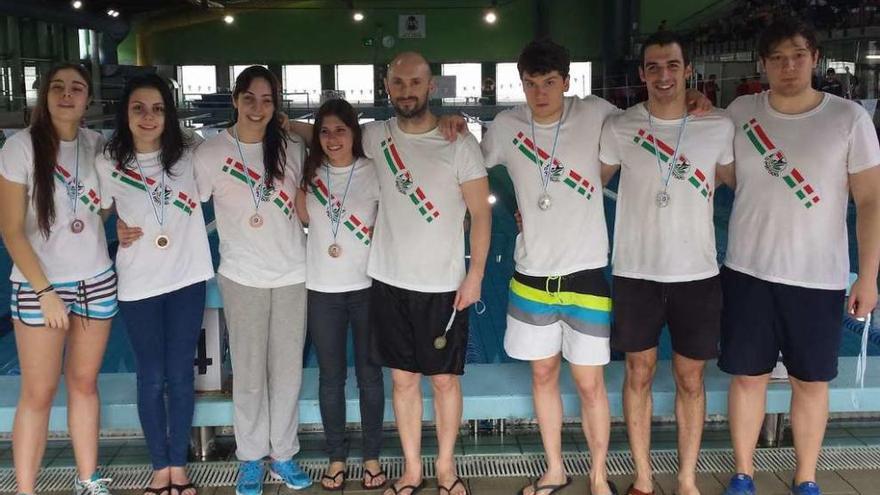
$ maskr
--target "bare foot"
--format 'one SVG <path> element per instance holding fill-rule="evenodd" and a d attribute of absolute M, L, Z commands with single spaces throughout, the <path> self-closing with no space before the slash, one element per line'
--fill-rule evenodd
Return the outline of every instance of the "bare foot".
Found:
<path fill-rule="evenodd" d="M 183 486 L 184 485 L 190 484 L 190 479 L 187 474 L 185 466 L 172 466 L 170 469 L 170 478 L 171 484 Z M 188 487 L 179 494 L 176 489 L 169 495 L 197 495 L 197 491 L 195 487 Z"/>
<path fill-rule="evenodd" d="M 556 487 L 569 484 L 571 480 L 563 471 L 555 472 L 547 471 L 543 476 L 533 483 L 524 487 L 521 491 L 521 495 L 546 495 Z"/>
<path fill-rule="evenodd" d="M 373 459 L 364 461 L 363 469 L 364 473 L 363 482 L 364 487 L 369 488 L 377 488 L 382 486 L 387 482 L 387 478 L 378 461 L 379 460 Z"/>
<path fill-rule="evenodd" d="M 321 483 L 323 488 L 331 490 L 339 489 L 345 482 L 346 463 L 339 461 L 335 462 L 331 462 L 321 479 Z"/>

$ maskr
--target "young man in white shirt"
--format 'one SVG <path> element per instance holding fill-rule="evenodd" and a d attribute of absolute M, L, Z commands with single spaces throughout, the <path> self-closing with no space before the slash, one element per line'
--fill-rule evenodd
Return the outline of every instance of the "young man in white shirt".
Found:
<path fill-rule="evenodd" d="M 627 495 L 650 495 L 654 494 L 650 454 L 652 405 L 651 390 L 657 363 L 657 348 L 664 323 L 669 327 L 673 351 L 672 367 L 676 386 L 679 468 L 677 494 L 697 495 L 696 470 L 705 413 L 703 374 L 706 360 L 717 357 L 721 315 L 721 289 L 716 258 L 713 206 L 716 167 L 729 167 L 733 161 L 734 124 L 723 112 L 715 111 L 700 117 L 687 116 L 686 81 L 693 73 L 683 38 L 668 30 L 651 35 L 642 45 L 640 77 L 647 87 L 648 99 L 607 120 L 603 129 L 599 154 L 606 178 L 620 170 L 612 261 L 614 325 L 611 332 L 611 347 L 626 354 L 626 372 L 623 390 L 624 411 L 635 468 L 635 480 L 627 491 Z"/>
<path fill-rule="evenodd" d="M 792 430 L 797 462 L 791 492 L 797 495 L 819 495 L 815 473 L 828 415 L 828 384 L 836 375 L 844 307 L 856 317 L 866 317 L 877 305 L 877 279 L 880 251 L 880 148 L 870 116 L 855 103 L 812 89 L 810 79 L 819 59 L 814 30 L 794 19 L 781 19 L 766 28 L 758 40 L 758 50 L 771 90 L 738 98 L 727 108 L 736 126 L 735 144 L 736 170 L 722 180 L 736 185 L 727 255 L 721 276 L 724 295 L 719 367 L 733 376 L 729 393 L 729 418 L 737 472 L 728 485 L 726 495 L 750 495 L 755 493 L 753 455 L 764 416 L 768 379 L 781 351 L 792 388 L 791 412 Z M 849 266 L 846 213 L 850 193 L 856 205 L 859 273 L 846 302 Z"/>

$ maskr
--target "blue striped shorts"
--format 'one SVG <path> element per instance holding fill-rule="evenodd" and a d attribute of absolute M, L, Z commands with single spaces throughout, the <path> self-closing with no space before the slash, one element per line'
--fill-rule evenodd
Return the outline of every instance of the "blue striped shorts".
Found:
<path fill-rule="evenodd" d="M 111 319 L 118 312 L 117 303 L 117 275 L 112 267 L 95 277 L 79 281 L 53 283 L 55 291 L 65 304 L 69 313 L 90 319 L 103 320 Z M 31 285 L 25 282 L 12 282 L 11 316 L 28 326 L 46 326 L 38 299 Z"/>

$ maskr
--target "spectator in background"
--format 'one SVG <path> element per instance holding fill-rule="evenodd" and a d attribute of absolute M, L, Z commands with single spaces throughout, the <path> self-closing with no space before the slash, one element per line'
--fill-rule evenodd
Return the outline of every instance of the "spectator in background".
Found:
<path fill-rule="evenodd" d="M 736 96 L 740 96 L 744 95 L 749 94 L 749 86 L 746 78 L 742 76 L 739 83 L 736 88 Z"/>
<path fill-rule="evenodd" d="M 707 81 L 705 83 L 702 90 L 704 94 L 711 102 L 713 106 L 718 106 L 718 98 L 719 87 L 716 81 L 716 74 L 710 74 Z"/>
<path fill-rule="evenodd" d="M 756 73 L 748 80 L 748 92 L 745 94 L 757 94 L 763 92 L 763 87 L 761 83 L 760 75 Z"/>
<path fill-rule="evenodd" d="M 821 83 L 819 89 L 821 91 L 829 93 L 839 97 L 844 97 L 843 85 L 839 78 L 837 77 L 836 72 L 833 68 L 827 68 L 825 77 Z"/>

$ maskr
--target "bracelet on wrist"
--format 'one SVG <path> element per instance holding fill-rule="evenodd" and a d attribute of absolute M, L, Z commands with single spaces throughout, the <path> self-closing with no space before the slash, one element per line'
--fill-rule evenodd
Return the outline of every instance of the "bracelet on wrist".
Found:
<path fill-rule="evenodd" d="M 44 295 L 54 291 L 54 286 L 50 283 L 48 286 L 40 290 L 35 293 L 36 297 L 39 299 Z"/>

